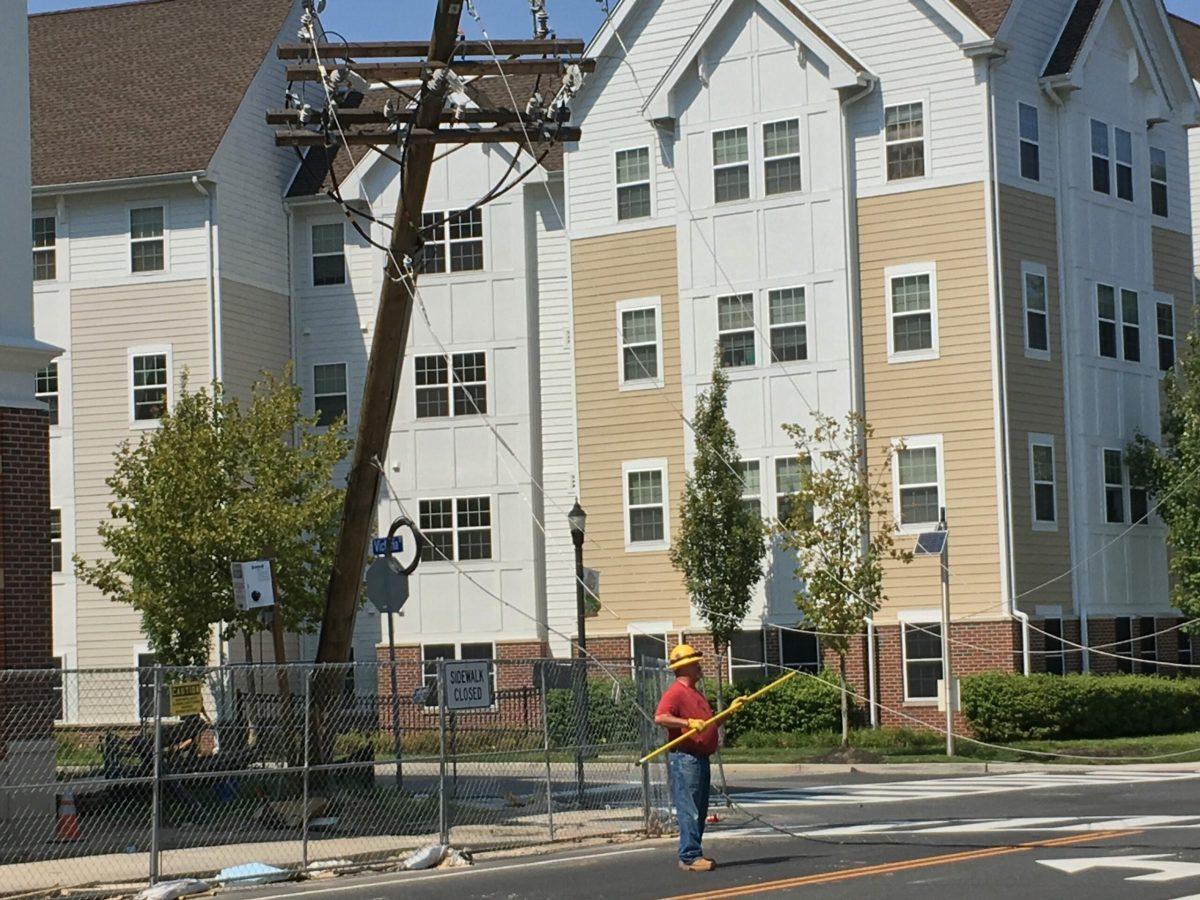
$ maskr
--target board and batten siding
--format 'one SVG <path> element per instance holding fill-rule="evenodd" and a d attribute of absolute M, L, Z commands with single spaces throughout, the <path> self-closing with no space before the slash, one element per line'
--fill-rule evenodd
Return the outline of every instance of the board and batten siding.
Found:
<path fill-rule="evenodd" d="M 590 634 L 625 634 L 629 623 L 641 621 L 670 621 L 678 629 L 690 621 L 690 605 L 680 576 L 672 567 L 666 551 L 628 553 L 625 549 L 623 462 L 644 459 L 667 459 L 668 521 L 673 536 L 679 527 L 678 512 L 685 476 L 683 423 L 678 412 L 682 404 L 676 230 L 668 228 L 572 241 L 571 250 L 577 403 L 580 500 L 588 515 L 585 563 L 603 572 L 601 601 L 606 610 L 588 624 Z M 622 299 L 660 297 L 664 387 L 660 389 L 619 391 L 616 309 Z"/>
<path fill-rule="evenodd" d="M 1003 186 L 999 197 L 1001 250 L 1006 349 L 1009 434 L 1009 470 L 1012 509 L 1015 594 L 1021 594 L 1052 579 L 1058 579 L 1023 599 L 1032 613 L 1035 604 L 1058 604 L 1068 611 L 1072 604 L 1072 581 L 1070 575 L 1058 577 L 1071 568 L 1069 491 L 1058 265 L 1057 210 L 1054 198 L 1013 187 Z M 1056 509 L 1056 530 L 1038 530 L 1033 527 L 1029 434 L 1052 435 L 1054 444 Z M 1050 349 L 1049 360 L 1027 355 L 1022 263 L 1045 266 Z"/>
<path fill-rule="evenodd" d="M 286 295 L 261 289 L 238 281 L 222 278 L 221 283 L 221 326 L 223 369 L 223 383 L 230 396 L 245 400 L 249 397 L 253 383 L 262 380 L 263 370 L 279 375 L 291 357 L 291 349 L 289 301 Z"/>
<path fill-rule="evenodd" d="M 877 436 L 871 463 L 879 466 L 890 452 L 892 439 L 940 433 L 944 450 L 943 468 L 949 524 L 953 536 L 951 564 L 954 615 L 1001 613 L 1000 540 L 997 505 L 996 454 L 984 192 L 982 184 L 977 183 L 859 200 L 858 206 L 864 367 L 865 413 Z M 937 303 L 940 355 L 936 360 L 888 363 L 885 268 L 929 261 L 937 264 Z M 877 619 L 887 624 L 904 608 L 936 608 L 941 600 L 938 562 L 925 557 L 905 566 L 899 563 L 886 565 L 884 586 L 888 599 Z M 901 534 L 897 544 L 911 548 L 913 536 Z"/>

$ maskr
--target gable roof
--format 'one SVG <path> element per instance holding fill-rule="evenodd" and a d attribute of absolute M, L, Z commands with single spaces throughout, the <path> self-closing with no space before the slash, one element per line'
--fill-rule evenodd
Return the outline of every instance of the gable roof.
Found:
<path fill-rule="evenodd" d="M 1067 74 L 1071 71 L 1097 19 L 1097 15 L 1104 0 L 1077 0 L 1067 20 L 1057 43 L 1049 58 L 1041 77 L 1050 77 Z"/>
<path fill-rule="evenodd" d="M 1186 18 L 1173 14 L 1169 14 L 1169 20 L 1181 52 L 1184 61 L 1193 79 L 1200 80 L 1200 25 Z"/>
<path fill-rule="evenodd" d="M 970 19 L 992 37 L 996 36 L 1014 0 L 949 0 L 952 4 L 958 8 Z"/>
<path fill-rule="evenodd" d="M 251 83 L 293 7 L 295 0 L 145 0 L 29 16 L 31 116 L 34 186 L 63 185 L 205 170 Z"/>

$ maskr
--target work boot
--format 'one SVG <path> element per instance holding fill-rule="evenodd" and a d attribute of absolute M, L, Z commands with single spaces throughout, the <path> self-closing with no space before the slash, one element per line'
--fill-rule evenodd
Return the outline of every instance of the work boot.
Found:
<path fill-rule="evenodd" d="M 689 863 L 680 861 L 679 866 L 681 870 L 691 872 L 708 872 L 715 868 L 715 862 L 711 859 L 701 857 Z"/>

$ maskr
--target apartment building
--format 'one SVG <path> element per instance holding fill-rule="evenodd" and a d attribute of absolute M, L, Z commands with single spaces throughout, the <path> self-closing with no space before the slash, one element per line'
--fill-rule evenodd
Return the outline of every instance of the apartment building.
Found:
<path fill-rule="evenodd" d="M 772 519 L 804 470 L 780 426 L 861 409 L 876 430 L 875 463 L 892 456 L 895 513 L 904 541 L 936 526 L 943 506 L 949 520 L 956 672 L 1022 668 L 1055 671 L 1114 668 L 1112 659 L 1082 660 L 1022 623 L 1083 643 L 1128 642 L 1146 671 L 1178 652 L 1173 640 L 1138 640 L 1179 619 L 1169 604 L 1164 530 L 1124 463 L 1124 448 L 1138 432 L 1158 437 L 1159 381 L 1179 337 L 1194 326 L 1187 128 L 1196 122 L 1197 98 L 1169 20 L 1158 0 L 859 2 L 772 0 L 625 0 L 605 23 L 590 50 L 601 62 L 575 104 L 584 139 L 566 153 L 581 501 L 589 513 L 589 563 L 605 571 L 604 605 L 616 615 L 594 621 L 588 638 L 613 653 L 662 655 L 676 640 L 703 641 L 694 611 L 666 556 L 693 445 L 685 418 L 708 380 L 715 352 L 731 378 L 730 417 L 737 431 L 749 497 Z M 878 670 L 873 696 L 911 715 L 930 715 L 941 675 L 939 566 L 929 559 L 887 568 L 886 601 L 856 659 L 856 679 Z M 776 553 L 735 655 L 795 665 L 816 664 L 815 643 L 769 627 L 798 625 L 791 565 Z"/>

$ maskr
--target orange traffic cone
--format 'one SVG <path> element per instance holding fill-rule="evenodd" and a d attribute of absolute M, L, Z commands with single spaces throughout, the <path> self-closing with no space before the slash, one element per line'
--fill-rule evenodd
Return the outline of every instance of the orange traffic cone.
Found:
<path fill-rule="evenodd" d="M 56 826 L 56 840 L 62 842 L 79 840 L 82 836 L 78 825 L 78 820 L 73 790 L 68 786 L 59 799 Z"/>

